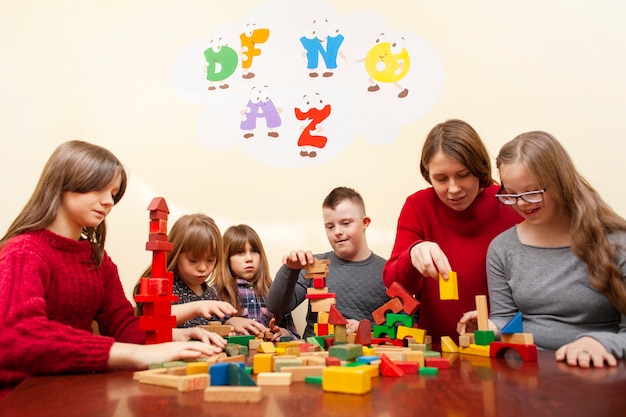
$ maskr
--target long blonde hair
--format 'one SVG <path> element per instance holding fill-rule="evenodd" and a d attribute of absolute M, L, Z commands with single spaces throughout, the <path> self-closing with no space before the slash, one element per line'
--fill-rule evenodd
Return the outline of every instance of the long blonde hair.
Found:
<path fill-rule="evenodd" d="M 223 236 L 224 248 L 224 262 L 228 266 L 224 268 L 224 274 L 218 276 L 216 282 L 218 297 L 221 301 L 226 301 L 236 307 L 239 312 L 243 311 L 243 301 L 239 293 L 237 283 L 237 278 L 233 273 L 229 264 L 230 257 L 242 251 L 245 247 L 246 243 L 249 243 L 252 249 L 260 254 L 260 263 L 258 272 L 251 282 L 255 294 L 262 297 L 267 297 L 272 281 L 266 254 L 259 236 L 253 228 L 244 224 L 232 226 L 225 231 Z"/>
<path fill-rule="evenodd" d="M 615 263 L 615 255 L 618 248 L 609 241 L 608 235 L 613 232 L 626 232 L 626 220 L 617 214 L 600 196 L 597 192 L 577 171 L 568 153 L 558 141 L 551 134 L 541 131 L 533 131 L 521 134 L 503 146 L 496 160 L 498 170 L 503 164 L 522 163 L 534 177 L 538 179 L 544 188 L 558 205 L 560 215 L 569 220 L 569 228 L 572 238 L 572 251 L 580 259 L 588 265 L 590 282 L 592 286 L 607 297 L 622 314 L 626 314 L 626 290 L 621 269 Z"/>
<path fill-rule="evenodd" d="M 121 179 L 119 191 L 113 197 L 114 204 L 117 204 L 125 193 L 127 182 L 127 174 L 121 162 L 108 149 L 83 141 L 76 140 L 66 142 L 57 147 L 48 160 L 44 167 L 37 185 L 29 200 L 13 222 L 0 242 L 0 250 L 10 238 L 29 231 L 45 229 L 51 224 L 57 216 L 63 193 L 68 192 L 85 193 L 100 190 L 110 183 L 112 179 L 119 175 Z M 106 224 L 103 220 L 97 227 L 84 227 L 82 231 L 82 237 L 90 242 L 93 254 L 92 260 L 95 267 L 100 267 L 103 258 L 106 235 Z"/>

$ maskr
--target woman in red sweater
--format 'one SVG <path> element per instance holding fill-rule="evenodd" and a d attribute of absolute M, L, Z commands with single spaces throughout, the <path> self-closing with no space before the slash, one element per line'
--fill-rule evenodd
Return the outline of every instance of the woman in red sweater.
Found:
<path fill-rule="evenodd" d="M 489 243 L 498 234 L 521 221 L 521 217 L 508 207 L 504 207 L 495 197 L 498 187 L 492 177 L 490 160 L 487 150 L 476 131 L 467 122 L 452 119 L 437 125 L 428 134 L 422 150 L 420 169 L 423 177 L 432 187 L 416 192 L 408 197 L 399 216 L 395 243 L 390 257 L 383 270 L 384 283 L 388 287 L 394 282 L 400 283 L 421 302 L 419 313 L 419 327 L 426 330 L 436 345 L 442 336 L 450 336 L 457 341 L 456 325 L 463 313 L 475 309 L 475 295 L 487 293 L 486 264 L 486 254 Z M 448 271 L 456 271 L 458 281 L 458 300 L 440 300 L 438 277 L 440 273 L 446 280 Z"/>
<path fill-rule="evenodd" d="M 141 330 L 131 304 L 125 296 L 116 267 L 104 250 L 106 231 L 105 218 L 124 194 L 127 182 L 126 172 L 117 158 L 104 148 L 81 141 L 71 141 L 60 145 L 49 159 L 32 196 L 0 242 L 0 398 L 6 395 L 11 388 L 30 375 L 37 374 L 102 371 L 121 368 L 146 369 L 150 363 L 195 358 L 220 352 L 220 346 L 211 345 L 213 336 L 199 328 L 174 330 L 174 342 L 144 346 L 145 332 Z M 91 324 L 94 319 L 99 325 L 100 335 L 93 335 Z M 197 339 L 205 343 L 193 342 L 189 339 Z"/>

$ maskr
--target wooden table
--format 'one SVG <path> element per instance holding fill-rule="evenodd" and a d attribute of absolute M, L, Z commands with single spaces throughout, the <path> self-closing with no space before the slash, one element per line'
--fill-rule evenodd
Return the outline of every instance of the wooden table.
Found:
<path fill-rule="evenodd" d="M 174 389 L 145 385 L 132 380 L 132 372 L 115 372 L 100 374 L 32 377 L 23 382 L 6 398 L 0 402 L 0 416 L 13 417 L 77 416 L 102 417 L 118 416 L 183 417 L 216 416 L 224 417 L 289 416 L 305 417 L 310 416 L 372 416 L 391 417 L 422 416 L 437 417 L 504 416 L 597 417 L 626 415 L 626 365 L 620 360 L 617 368 L 585 369 L 574 368 L 555 362 L 553 352 L 539 352 L 539 362 L 525 363 L 514 354 L 501 359 L 494 359 L 463 355 L 452 356 L 452 369 L 440 371 L 435 377 L 406 376 L 398 378 L 382 377 L 374 378 L 372 391 L 364 395 L 323 393 L 321 386 L 297 382 L 288 387 L 263 387 L 264 399 L 258 404 L 214 403 L 203 402 L 203 392 L 180 393 Z"/>

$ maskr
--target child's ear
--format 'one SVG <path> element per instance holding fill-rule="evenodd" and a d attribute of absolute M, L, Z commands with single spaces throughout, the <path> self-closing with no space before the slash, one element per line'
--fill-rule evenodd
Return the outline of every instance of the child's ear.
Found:
<path fill-rule="evenodd" d="M 371 222 L 371 218 L 366 216 L 363 219 L 363 224 L 365 228 L 367 228 Z"/>

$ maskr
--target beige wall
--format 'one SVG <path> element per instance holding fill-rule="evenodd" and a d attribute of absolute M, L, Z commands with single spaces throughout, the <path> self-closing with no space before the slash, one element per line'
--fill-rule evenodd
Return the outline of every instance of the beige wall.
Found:
<path fill-rule="evenodd" d="M 622 193 L 626 89 L 626 3 L 617 0 L 505 1 L 324 1 L 343 18 L 365 9 L 384 17 L 391 29 L 415 33 L 433 46 L 442 59 L 445 73 L 442 94 L 423 117 L 399 127 L 399 137 L 388 145 L 375 145 L 358 136 L 336 156 L 320 163 L 291 168 L 274 167 L 256 160 L 238 146 L 219 151 L 205 149 L 196 136 L 196 126 L 205 108 L 175 95 L 170 79 L 173 61 L 185 44 L 210 35 L 213 28 L 224 22 L 240 23 L 254 10 L 277 2 L 234 1 L 230 7 L 214 1 L 96 0 L 19 1 L 0 0 L 0 187 L 2 191 L 0 230 L 5 230 L 29 196 L 51 151 L 62 141 L 79 138 L 109 147 L 126 165 L 130 175 L 129 190 L 119 206 L 110 214 L 107 249 L 117 264 L 128 293 L 151 257 L 144 249 L 148 225 L 146 207 L 154 196 L 166 197 L 173 220 L 185 212 L 204 212 L 214 217 L 223 230 L 233 223 L 248 223 L 258 231 L 264 241 L 273 271 L 280 265 L 281 256 L 293 248 L 329 249 L 321 222 L 321 200 L 336 185 L 352 186 L 363 194 L 372 223 L 368 233 L 371 249 L 387 258 L 394 240 L 396 219 L 406 196 L 425 185 L 417 169 L 418 153 L 426 133 L 436 123 L 452 117 L 469 121 L 482 136 L 493 156 L 504 142 L 525 130 L 543 129 L 555 134 L 569 150 L 579 168 L 618 212 L 626 216 L 626 200 Z M 299 327 L 304 322 L 298 311 Z"/>

